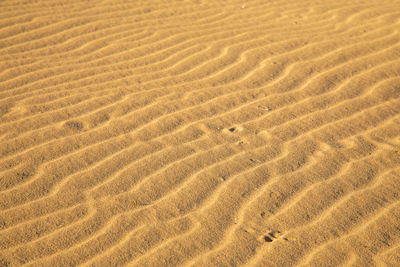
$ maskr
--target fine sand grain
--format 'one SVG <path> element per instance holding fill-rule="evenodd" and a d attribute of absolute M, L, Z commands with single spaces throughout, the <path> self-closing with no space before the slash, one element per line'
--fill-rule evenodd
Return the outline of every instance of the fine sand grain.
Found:
<path fill-rule="evenodd" d="M 2 0 L 0 4 L 0 266 L 192 266 L 400 266 L 400 0 L 89 0 Z"/>

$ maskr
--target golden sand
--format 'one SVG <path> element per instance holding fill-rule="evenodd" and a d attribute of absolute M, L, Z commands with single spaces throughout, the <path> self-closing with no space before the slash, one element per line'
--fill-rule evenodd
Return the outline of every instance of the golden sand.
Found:
<path fill-rule="evenodd" d="M 0 266 L 239 266 L 400 266 L 400 0 L 138 0 L 44 1 L 0 0 Z"/>

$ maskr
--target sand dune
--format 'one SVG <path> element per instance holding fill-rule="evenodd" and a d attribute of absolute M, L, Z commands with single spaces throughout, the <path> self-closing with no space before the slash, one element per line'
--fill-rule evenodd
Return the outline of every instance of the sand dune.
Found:
<path fill-rule="evenodd" d="M 396 0 L 263 0 L 81 1 L 50 1 L 4 0 L 0 5 L 0 266 L 340 266 L 400 266 L 400 2 Z"/>

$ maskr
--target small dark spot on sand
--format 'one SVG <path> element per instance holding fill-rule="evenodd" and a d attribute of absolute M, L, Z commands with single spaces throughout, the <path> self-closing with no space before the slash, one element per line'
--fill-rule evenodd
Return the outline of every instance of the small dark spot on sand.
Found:
<path fill-rule="evenodd" d="M 233 127 L 229 129 L 230 132 L 234 132 L 236 129 L 237 128 Z"/>
<path fill-rule="evenodd" d="M 270 238 L 272 237 L 266 236 L 264 236 L 263 238 L 265 242 L 271 242 L 274 241 Z"/>

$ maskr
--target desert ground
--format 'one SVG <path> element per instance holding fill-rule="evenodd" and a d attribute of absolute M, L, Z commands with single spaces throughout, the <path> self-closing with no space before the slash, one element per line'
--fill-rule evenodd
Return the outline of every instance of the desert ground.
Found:
<path fill-rule="evenodd" d="M 53 0 L 2 0 L 0 4 L 0 266 L 267 266 L 359 266 L 400 266 L 400 0 Z"/>

